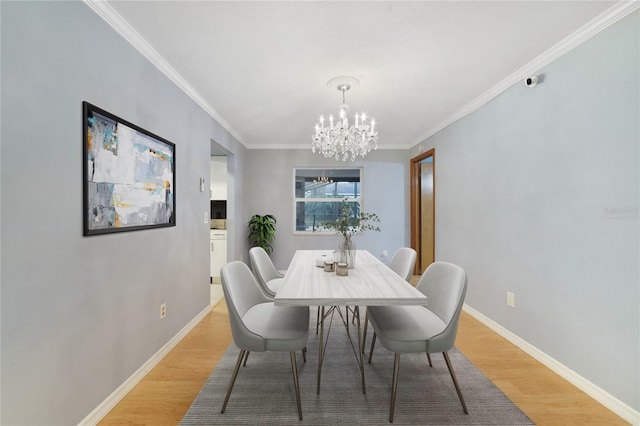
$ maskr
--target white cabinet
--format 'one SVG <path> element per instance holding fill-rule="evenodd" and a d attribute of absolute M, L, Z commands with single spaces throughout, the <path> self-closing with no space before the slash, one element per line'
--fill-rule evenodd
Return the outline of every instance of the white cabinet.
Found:
<path fill-rule="evenodd" d="M 227 158 L 226 156 L 212 156 L 210 164 L 210 196 L 211 200 L 227 200 Z"/>
<path fill-rule="evenodd" d="M 227 262 L 227 231 L 218 229 L 210 229 L 210 274 L 212 283 L 220 283 L 220 270 Z"/>

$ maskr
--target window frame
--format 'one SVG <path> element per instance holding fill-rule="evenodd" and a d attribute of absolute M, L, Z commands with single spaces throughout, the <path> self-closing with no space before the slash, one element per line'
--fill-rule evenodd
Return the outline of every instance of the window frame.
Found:
<path fill-rule="evenodd" d="M 322 175 L 331 174 L 330 172 L 338 170 L 358 170 L 359 174 L 359 197 L 348 198 L 348 202 L 357 202 L 359 206 L 359 211 L 362 211 L 363 201 L 363 167 L 352 166 L 332 167 L 310 166 L 293 166 L 293 180 L 292 191 L 293 201 L 292 205 L 293 213 L 293 236 L 335 236 L 339 234 L 336 230 L 323 230 L 301 231 L 296 229 L 297 215 L 297 202 L 323 202 L 340 203 L 345 199 L 340 197 L 332 198 L 304 198 L 296 197 L 296 180 L 298 170 L 317 170 L 325 173 Z"/>

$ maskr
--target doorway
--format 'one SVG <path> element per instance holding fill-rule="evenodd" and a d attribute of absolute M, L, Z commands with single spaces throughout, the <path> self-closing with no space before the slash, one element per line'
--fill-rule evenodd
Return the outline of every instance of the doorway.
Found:
<path fill-rule="evenodd" d="M 435 149 L 432 149 L 410 160 L 411 224 L 411 247 L 415 249 L 417 253 L 416 265 L 414 274 L 421 274 L 435 259 Z"/>
<path fill-rule="evenodd" d="M 210 176 L 210 242 L 209 246 L 210 266 L 210 296 L 212 305 L 216 303 L 223 298 L 222 288 L 220 278 L 220 270 L 232 256 L 229 247 L 233 237 L 233 223 L 232 216 L 234 200 L 233 191 L 233 155 L 227 150 L 211 139 Z"/>

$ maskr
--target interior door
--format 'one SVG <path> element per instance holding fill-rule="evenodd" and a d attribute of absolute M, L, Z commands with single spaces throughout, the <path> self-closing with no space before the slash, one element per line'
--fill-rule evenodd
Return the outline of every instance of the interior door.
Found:
<path fill-rule="evenodd" d="M 421 274 L 435 259 L 435 150 L 432 149 L 412 159 L 410 163 L 411 223 L 411 246 L 417 251 L 417 259 L 414 274 Z"/>
<path fill-rule="evenodd" d="M 420 268 L 422 271 L 434 261 L 434 210 L 433 177 L 433 157 L 431 156 L 420 162 L 420 188 L 421 192 L 420 201 L 420 230 L 421 234 L 420 255 Z"/>

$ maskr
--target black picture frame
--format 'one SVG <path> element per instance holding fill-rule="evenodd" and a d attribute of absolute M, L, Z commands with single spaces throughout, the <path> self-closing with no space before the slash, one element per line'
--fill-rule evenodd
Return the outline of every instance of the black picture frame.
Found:
<path fill-rule="evenodd" d="M 83 236 L 85 236 L 176 226 L 176 181 L 175 144 L 96 106 L 84 101 L 83 109 Z"/>

